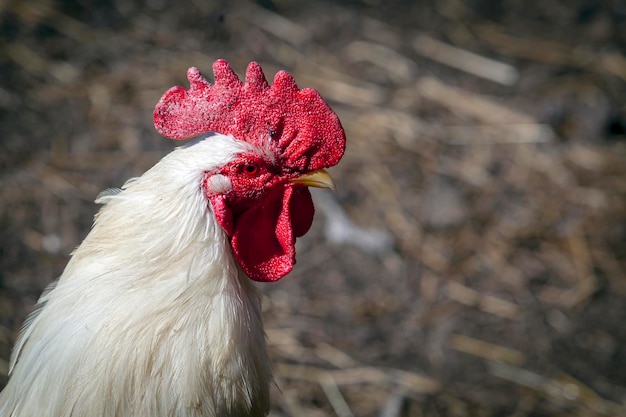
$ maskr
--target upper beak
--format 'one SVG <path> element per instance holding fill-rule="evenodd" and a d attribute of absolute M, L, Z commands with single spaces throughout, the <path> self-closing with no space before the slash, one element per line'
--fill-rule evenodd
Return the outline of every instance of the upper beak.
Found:
<path fill-rule="evenodd" d="M 319 169 L 314 171 L 304 174 L 296 178 L 290 180 L 290 182 L 301 185 L 319 188 L 326 188 L 334 190 L 336 189 L 334 180 L 330 175 L 325 169 Z"/>

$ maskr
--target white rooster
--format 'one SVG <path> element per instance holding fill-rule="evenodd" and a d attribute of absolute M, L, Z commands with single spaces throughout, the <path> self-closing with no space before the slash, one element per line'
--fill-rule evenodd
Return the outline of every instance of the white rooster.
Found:
<path fill-rule="evenodd" d="M 173 87 L 161 98 L 153 114 L 158 132 L 173 139 L 199 138 L 175 150 L 140 177 L 130 180 L 120 189 L 109 190 L 97 199 L 103 206 L 83 243 L 76 249 L 60 279 L 43 293 L 33 313 L 28 317 L 12 354 L 10 380 L 0 396 L 0 417 L 194 417 L 265 416 L 269 409 L 269 385 L 272 378 L 261 317 L 260 298 L 250 280 L 275 281 L 287 274 L 295 263 L 295 239 L 308 231 L 315 211 L 307 186 L 333 188 L 332 178 L 322 169 L 339 163 L 345 148 L 345 135 L 337 116 L 313 89 L 298 89 L 292 77 L 281 70 L 270 87 L 257 63 L 249 64 L 245 82 L 241 82 L 226 61 L 214 62 L 215 83 L 211 86 L 194 67 L 187 71 L 191 89 Z"/>

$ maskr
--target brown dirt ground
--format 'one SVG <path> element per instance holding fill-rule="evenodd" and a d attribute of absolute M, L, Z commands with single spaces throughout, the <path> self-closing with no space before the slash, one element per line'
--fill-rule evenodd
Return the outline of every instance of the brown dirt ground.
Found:
<path fill-rule="evenodd" d="M 279 283 L 264 285 L 266 325 L 276 374 L 272 416 L 626 416 L 626 210 L 626 7 L 622 1 L 548 0 L 533 8 L 523 1 L 492 2 L 479 0 L 306 2 L 302 1 L 69 1 L 4 1 L 0 3 L 0 319 L 3 338 L 0 356 L 6 360 L 20 324 L 45 285 L 61 273 L 71 251 L 87 233 L 97 207 L 92 202 L 99 191 L 142 173 L 175 145 L 154 132 L 151 109 L 164 91 L 172 85 L 186 85 L 185 69 L 197 65 L 210 79 L 213 60 L 226 57 L 241 75 L 250 60 L 260 61 L 269 79 L 280 67 L 291 71 L 300 85 L 318 88 L 339 114 L 350 138 L 346 157 L 332 172 L 340 186 L 334 197 L 317 200 L 321 212 L 312 231 L 299 244 L 297 270 Z M 328 231 L 333 202 L 338 202 L 360 233 L 357 241 L 342 241 Z M 392 235 L 394 244 L 388 247 L 380 233 Z M 497 62 L 466 56 L 466 51 Z M 368 248 L 362 244 L 366 238 L 377 244 Z"/>

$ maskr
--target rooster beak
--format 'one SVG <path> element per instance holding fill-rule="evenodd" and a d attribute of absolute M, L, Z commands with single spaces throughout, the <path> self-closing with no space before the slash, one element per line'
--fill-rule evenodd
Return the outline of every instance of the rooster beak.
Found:
<path fill-rule="evenodd" d="M 334 180 L 326 170 L 322 169 L 319 169 L 314 171 L 304 174 L 296 178 L 290 180 L 290 182 L 301 185 L 319 188 L 326 188 L 334 190 L 336 189 Z"/>

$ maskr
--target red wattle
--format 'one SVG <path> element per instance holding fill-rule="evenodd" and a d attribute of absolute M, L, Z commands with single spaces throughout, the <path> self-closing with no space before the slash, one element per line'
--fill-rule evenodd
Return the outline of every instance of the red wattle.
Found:
<path fill-rule="evenodd" d="M 291 271 L 296 262 L 295 257 L 295 238 L 305 234 L 309 229 L 313 221 L 314 207 L 309 190 L 305 187 L 290 185 L 285 186 L 283 193 L 274 193 L 237 216 L 231 241 L 233 252 L 243 270 L 251 279 L 259 281 L 275 281 L 281 278 Z"/>

